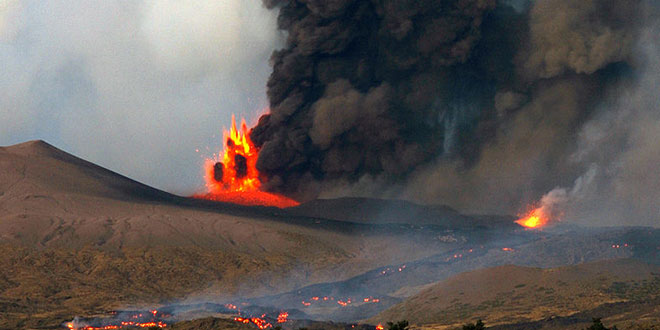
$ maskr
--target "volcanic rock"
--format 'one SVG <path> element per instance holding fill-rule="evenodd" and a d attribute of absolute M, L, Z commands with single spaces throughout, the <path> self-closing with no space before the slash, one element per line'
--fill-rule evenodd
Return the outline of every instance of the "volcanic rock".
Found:
<path fill-rule="evenodd" d="M 216 162 L 214 165 L 213 170 L 213 174 L 214 180 L 218 182 L 222 182 L 223 178 L 223 166 L 224 166 L 222 162 Z"/>
<path fill-rule="evenodd" d="M 236 178 L 242 178 L 246 176 L 247 174 L 247 158 L 239 154 L 236 154 L 234 158 L 235 162 L 234 168 L 236 174 Z"/>

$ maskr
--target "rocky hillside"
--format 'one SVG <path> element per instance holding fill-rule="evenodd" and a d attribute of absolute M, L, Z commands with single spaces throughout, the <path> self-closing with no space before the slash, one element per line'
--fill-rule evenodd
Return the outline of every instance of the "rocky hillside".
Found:
<path fill-rule="evenodd" d="M 437 329 L 456 327 L 466 322 L 481 319 L 488 325 L 508 325 L 525 323 L 532 328 L 532 322 L 561 317 L 569 317 L 581 312 L 592 311 L 592 316 L 615 320 L 620 324 L 643 320 L 660 323 L 660 306 L 635 309 L 640 313 L 628 315 L 632 308 L 606 308 L 612 305 L 628 306 L 632 304 L 639 305 L 660 299 L 660 266 L 647 264 L 629 259 L 618 259 L 601 261 L 571 266 L 546 269 L 506 265 L 463 273 L 436 284 L 413 296 L 372 318 L 372 322 L 406 319 L 413 323 Z M 544 322 L 537 322 L 537 326 L 542 326 Z M 571 325 L 567 321 L 563 326 Z"/>

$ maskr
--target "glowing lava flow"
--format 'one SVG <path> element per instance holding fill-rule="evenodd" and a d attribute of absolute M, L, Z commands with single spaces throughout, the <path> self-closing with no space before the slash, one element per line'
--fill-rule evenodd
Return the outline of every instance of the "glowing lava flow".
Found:
<path fill-rule="evenodd" d="M 127 328 L 131 329 L 140 328 L 165 328 L 169 326 L 160 319 L 168 316 L 155 310 L 151 310 L 147 313 L 138 312 L 132 313 L 121 313 L 121 315 L 117 316 L 117 312 L 111 312 L 111 314 L 115 316 L 111 318 L 104 318 L 92 320 L 80 320 L 77 318 L 62 325 L 65 327 L 72 330 L 100 330 L 123 329 Z"/>
<path fill-rule="evenodd" d="M 546 226 L 550 220 L 550 217 L 546 213 L 543 207 L 537 207 L 523 217 L 514 222 L 526 228 L 540 228 Z"/>
<path fill-rule="evenodd" d="M 106 330 L 128 328 L 154 328 L 152 327 L 164 328 L 168 325 L 160 321 L 156 322 L 153 321 L 149 322 L 140 322 L 124 321 L 117 325 L 109 325 L 97 327 L 89 326 L 76 327 L 72 322 L 66 323 L 66 328 L 74 330 Z"/>
<path fill-rule="evenodd" d="M 259 173 L 256 167 L 259 150 L 251 140 L 245 120 L 242 120 L 241 129 L 237 128 L 235 117 L 232 115 L 232 125 L 229 132 L 225 131 L 223 135 L 223 141 L 225 141 L 224 150 L 215 159 L 206 159 L 204 166 L 204 177 L 208 194 L 193 196 L 199 198 L 245 205 L 277 206 L 281 208 L 299 205 L 297 201 L 286 197 L 261 191 L 261 183 Z"/>
<path fill-rule="evenodd" d="M 282 312 L 278 315 L 277 319 L 277 323 L 286 323 L 288 320 L 288 316 L 289 316 L 288 312 Z"/>
<path fill-rule="evenodd" d="M 234 317 L 234 321 L 241 323 L 247 324 L 251 322 L 252 323 L 258 327 L 258 328 L 264 330 L 262 329 L 272 328 L 272 324 L 268 322 L 264 319 L 265 315 L 262 315 L 262 318 L 252 317 L 250 318 Z"/>

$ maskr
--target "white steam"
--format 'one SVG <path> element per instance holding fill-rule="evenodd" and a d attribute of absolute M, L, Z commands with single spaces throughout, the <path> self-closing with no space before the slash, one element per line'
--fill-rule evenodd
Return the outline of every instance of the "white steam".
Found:
<path fill-rule="evenodd" d="M 542 214 L 550 215 L 554 218 L 563 218 L 567 209 L 571 207 L 575 207 L 586 194 L 597 173 L 598 168 L 596 164 L 592 164 L 587 171 L 575 181 L 571 189 L 560 187 L 555 188 L 544 195 L 542 197 L 539 202 Z"/>

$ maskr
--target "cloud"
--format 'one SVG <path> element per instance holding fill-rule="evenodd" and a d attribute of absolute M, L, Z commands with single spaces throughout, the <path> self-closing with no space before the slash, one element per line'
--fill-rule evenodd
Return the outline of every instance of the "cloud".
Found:
<path fill-rule="evenodd" d="M 20 13 L 20 4 L 18 0 L 2 0 L 0 3 L 0 41 L 7 41 L 12 39 L 15 35 L 17 29 L 15 21 L 17 18 L 17 14 Z"/>
<path fill-rule="evenodd" d="M 163 69 L 188 71 L 198 69 L 206 71 L 211 67 L 226 70 L 232 68 L 258 56 L 269 55 L 272 50 L 272 41 L 277 39 L 276 17 L 256 1 L 190 1 L 164 0 L 148 2 L 144 6 L 145 15 L 141 28 L 151 46 L 154 56 Z"/>

